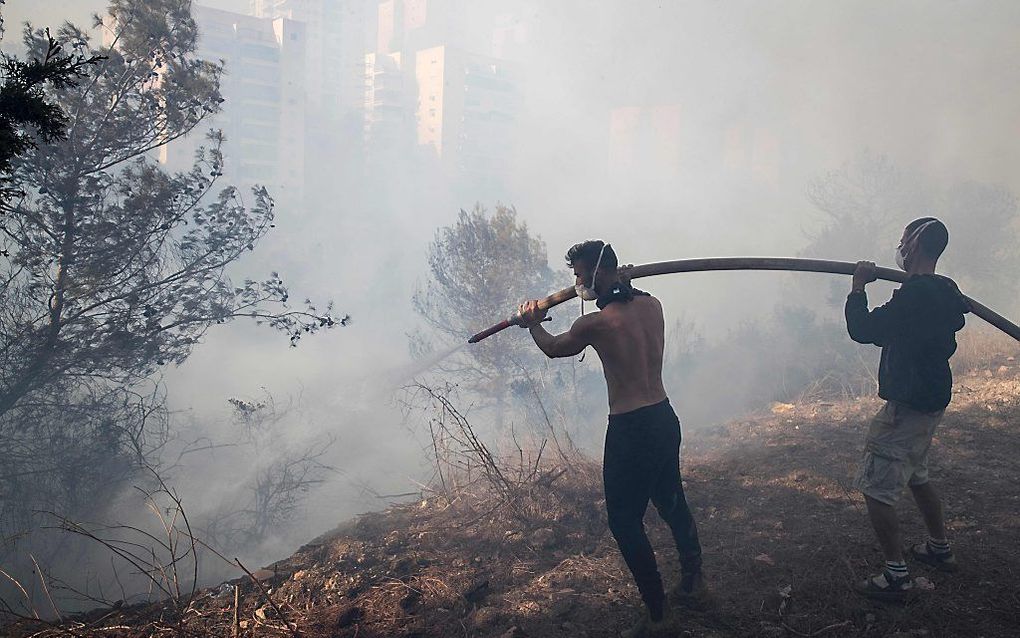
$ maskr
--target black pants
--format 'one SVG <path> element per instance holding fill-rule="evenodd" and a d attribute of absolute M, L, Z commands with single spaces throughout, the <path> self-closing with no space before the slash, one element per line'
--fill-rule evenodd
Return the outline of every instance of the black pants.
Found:
<path fill-rule="evenodd" d="M 682 488 L 679 464 L 679 452 L 681 437 L 679 421 L 667 399 L 659 403 L 619 415 L 610 415 L 605 444 L 603 474 L 609 527 L 632 574 L 643 599 L 653 618 L 661 617 L 665 596 L 655 557 L 644 528 L 643 518 L 650 499 L 660 515 L 669 526 L 679 553 L 682 570 L 686 573 L 698 572 L 701 567 L 701 550 L 696 527 Z"/>

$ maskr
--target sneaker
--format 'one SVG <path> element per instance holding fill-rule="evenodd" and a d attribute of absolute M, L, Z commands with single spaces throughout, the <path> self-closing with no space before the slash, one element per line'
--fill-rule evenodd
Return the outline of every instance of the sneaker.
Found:
<path fill-rule="evenodd" d="M 897 578 L 887 570 L 854 584 L 854 590 L 858 593 L 872 599 L 888 601 L 905 601 L 917 593 L 913 580 L 909 575 Z"/>
<path fill-rule="evenodd" d="M 909 554 L 916 560 L 943 572 L 954 572 L 958 571 L 959 567 L 955 556 L 951 550 L 947 552 L 935 552 L 927 541 L 911 545 L 908 550 Z"/>

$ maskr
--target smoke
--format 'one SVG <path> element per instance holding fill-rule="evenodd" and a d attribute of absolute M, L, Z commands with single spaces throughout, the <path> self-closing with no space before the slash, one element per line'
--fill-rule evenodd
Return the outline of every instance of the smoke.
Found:
<path fill-rule="evenodd" d="M 215 328 L 184 366 L 166 371 L 171 406 L 202 427 L 201 435 L 231 442 L 228 397 L 257 397 L 263 388 L 280 400 L 299 400 L 302 410 L 280 424 L 296 443 L 327 433 L 338 436 L 327 461 L 341 473 L 309 496 L 303 517 L 251 559 L 265 564 L 351 515 L 386 504 L 372 494 L 407 492 L 427 466 L 393 391 L 405 381 L 428 371 L 463 345 L 416 362 L 409 354 L 407 337 L 419 324 L 409 299 L 427 270 L 426 249 L 436 228 L 454 222 L 458 209 L 500 201 L 514 205 L 531 230 L 548 244 L 552 268 L 564 268 L 562 254 L 575 242 L 595 237 L 610 240 L 624 264 L 704 256 L 790 256 L 801 252 L 824 221 L 806 197 L 810 183 L 869 149 L 935 185 L 972 180 L 1020 193 L 1020 123 L 1019 4 L 1013 2 L 955 3 L 854 1 L 841 3 L 781 2 L 522 1 L 513 3 L 449 1 L 420 3 L 441 14 L 458 16 L 435 26 L 444 43 L 509 61 L 515 96 L 510 136 L 481 140 L 483 147 L 507 149 L 505 166 L 483 181 L 464 178 L 467 159 L 452 168 L 431 165 L 421 148 L 392 156 L 369 173 L 347 174 L 330 160 L 351 149 L 317 148 L 321 163 L 309 165 L 303 206 L 280 199 L 276 234 L 237 270 L 240 277 L 278 270 L 299 295 L 334 299 L 340 312 L 353 315 L 353 324 L 303 341 L 296 349 L 271 331 L 240 323 Z M 734 342 L 748 324 L 773 331 L 777 307 L 807 307 L 824 317 L 839 316 L 839 302 L 797 282 L 804 276 L 773 273 L 705 273 L 644 280 L 639 285 L 661 298 L 668 319 L 682 316 L 706 343 Z M 677 408 L 686 423 L 721 417 L 712 407 L 736 405 L 733 396 L 765 398 L 762 374 L 748 372 L 749 362 L 720 356 L 706 372 L 714 379 L 740 379 L 737 389 L 677 375 L 668 390 L 692 402 Z M 17 38 L 15 25 L 26 19 L 55 26 L 67 18 L 83 23 L 104 4 L 94 0 L 41 2 L 10 0 L 5 7 L 7 49 Z M 203 494 L 202 486 L 222 479 L 225 467 L 195 455 L 184 497 L 199 513 L 213 510 L 221 495 Z M 583 397 L 596 407 L 589 422 L 570 424 L 595 441 L 602 426 L 604 395 Z M 889 235 L 855 257 L 887 263 L 899 236 Z M 376 2 L 366 1 L 365 52 L 375 46 Z M 208 0 L 203 4 L 246 13 L 248 0 Z M 243 481 L 247 469 L 239 466 L 225 474 Z M 961 267 L 981 254 L 953 256 Z M 788 334 L 781 347 L 798 348 L 796 336 Z M 754 355 L 766 362 L 774 356 L 763 346 Z M 580 366 L 596 375 L 596 356 Z M 573 308 L 552 311 L 562 320 Z"/>
<path fill-rule="evenodd" d="M 468 346 L 467 342 L 452 346 L 426 356 L 406 365 L 387 372 L 384 376 L 385 380 L 381 387 L 390 392 L 395 391 L 414 378 L 431 371 L 444 361 Z"/>

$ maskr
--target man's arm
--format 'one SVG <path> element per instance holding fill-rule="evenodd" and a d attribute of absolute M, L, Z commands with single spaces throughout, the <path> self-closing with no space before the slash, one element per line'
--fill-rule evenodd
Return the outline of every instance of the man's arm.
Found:
<path fill-rule="evenodd" d="M 869 312 L 865 286 L 876 279 L 874 263 L 868 262 L 860 262 L 854 274 L 852 289 L 846 300 L 845 313 L 848 334 L 855 342 L 882 346 L 887 344 L 891 337 L 902 332 L 911 320 L 910 302 L 901 289 L 894 292 L 889 302 Z"/>
<path fill-rule="evenodd" d="M 575 321 L 568 332 L 557 335 L 550 334 L 540 323 L 529 326 L 529 331 L 538 347 L 550 358 L 558 358 L 574 356 L 581 353 L 591 343 L 587 335 L 590 335 L 590 322 L 584 321 L 584 316 Z"/>
<path fill-rule="evenodd" d="M 538 347 L 550 358 L 559 358 L 573 356 L 582 352 L 588 345 L 592 345 L 591 339 L 595 322 L 597 321 L 597 314 L 583 316 L 578 318 L 567 332 L 557 335 L 550 334 L 542 325 L 546 312 L 538 309 L 536 301 L 530 301 L 521 305 L 519 313 L 525 325 L 528 329 Z"/>

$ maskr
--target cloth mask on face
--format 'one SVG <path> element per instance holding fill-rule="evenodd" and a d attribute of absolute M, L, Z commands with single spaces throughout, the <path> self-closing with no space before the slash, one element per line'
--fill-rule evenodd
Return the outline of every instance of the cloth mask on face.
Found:
<path fill-rule="evenodd" d="M 583 301 L 596 301 L 598 298 L 598 294 L 595 290 L 596 281 L 598 268 L 600 267 L 602 257 L 605 249 L 610 244 L 604 244 L 601 249 L 594 269 L 592 275 L 592 282 L 591 287 L 580 284 L 575 285 L 575 291 L 578 297 Z"/>

